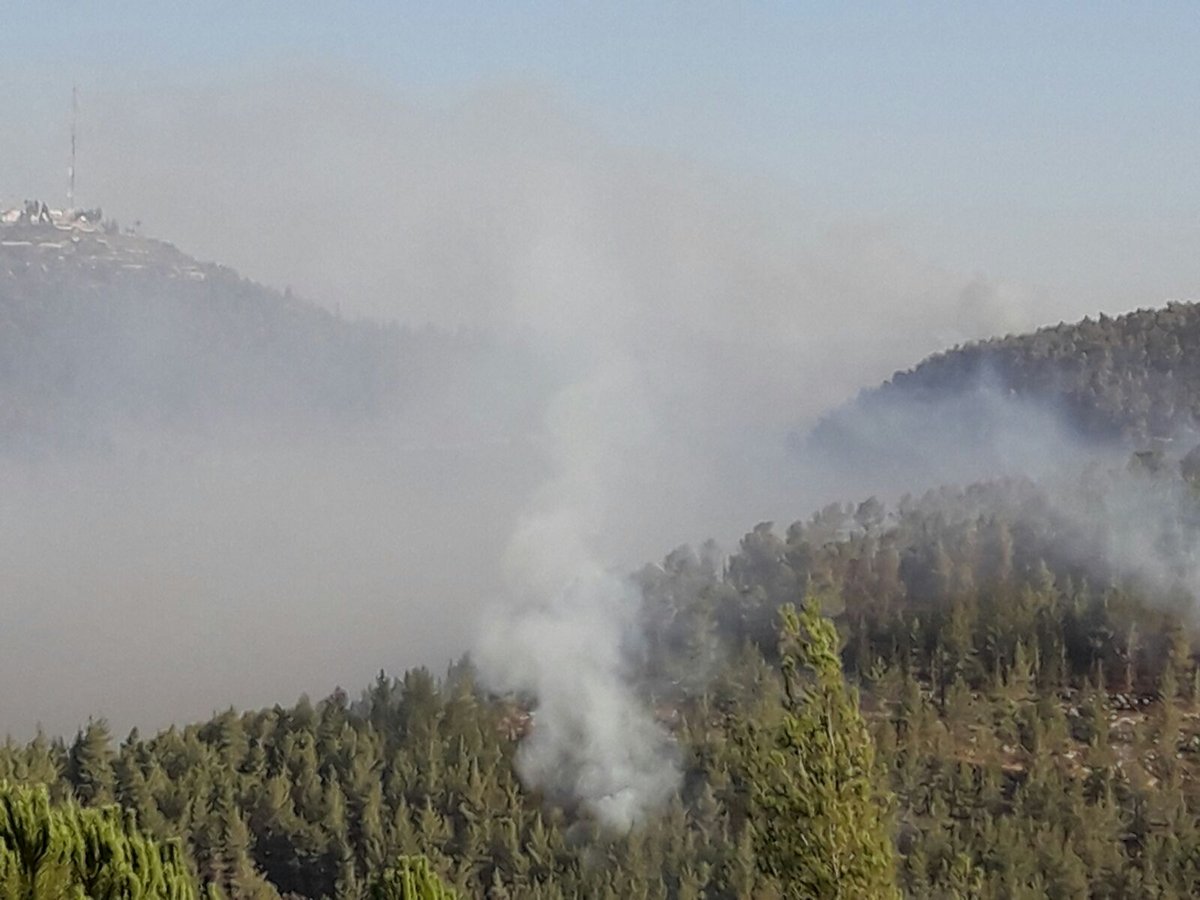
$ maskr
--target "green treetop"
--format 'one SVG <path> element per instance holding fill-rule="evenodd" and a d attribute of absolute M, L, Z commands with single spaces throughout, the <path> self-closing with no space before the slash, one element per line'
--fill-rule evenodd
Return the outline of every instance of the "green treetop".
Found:
<path fill-rule="evenodd" d="M 859 709 L 857 693 L 845 685 L 837 649 L 837 633 L 832 622 L 822 616 L 815 600 L 799 611 L 789 605 L 781 609 L 781 661 L 785 687 L 784 708 L 776 723 L 748 732 L 746 768 L 759 869 L 781 883 L 786 896 L 794 898 L 898 898 L 894 849 L 890 832 L 891 798 L 876 777 L 873 743 Z"/>
<path fill-rule="evenodd" d="M 178 845 L 171 843 L 160 845 L 139 833 L 129 816 L 116 807 L 81 808 L 72 803 L 53 807 L 45 786 L 25 787 L 0 782 L 0 900 L 163 900 L 196 900 L 197 892 Z"/>
<path fill-rule="evenodd" d="M 458 894 L 451 888 L 447 887 L 430 867 L 427 860 L 420 856 L 406 856 L 399 858 L 396 864 L 385 869 L 372 885 L 369 894 L 370 900 L 457 900 Z"/>

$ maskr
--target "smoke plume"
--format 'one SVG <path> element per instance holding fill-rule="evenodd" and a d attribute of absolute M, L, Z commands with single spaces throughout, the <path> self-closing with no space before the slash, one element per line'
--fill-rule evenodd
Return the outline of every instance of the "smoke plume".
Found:
<path fill-rule="evenodd" d="M 534 731 L 519 750 L 519 768 L 525 780 L 557 797 L 578 799 L 609 826 L 627 830 L 670 794 L 678 780 L 667 736 L 659 729 L 629 684 L 629 652 L 636 641 L 640 597 L 632 582 L 607 568 L 598 556 L 593 536 L 620 525 L 606 516 L 605 496 L 621 476 L 621 467 L 637 456 L 637 448 L 650 438 L 653 425 L 645 416 L 639 371 L 627 361 L 608 361 L 554 398 L 547 424 L 554 476 L 538 490 L 532 506 L 522 514 L 506 554 L 507 596 L 488 616 L 476 657 L 493 687 L 535 697 Z"/>

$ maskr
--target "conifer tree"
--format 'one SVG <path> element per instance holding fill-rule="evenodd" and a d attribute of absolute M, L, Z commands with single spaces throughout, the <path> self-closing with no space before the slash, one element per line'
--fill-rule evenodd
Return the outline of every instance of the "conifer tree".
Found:
<path fill-rule="evenodd" d="M 430 867 L 425 857 L 399 857 L 396 864 L 385 869 L 371 885 L 368 896 L 372 900 L 456 900 L 458 894 L 446 885 Z"/>
<path fill-rule="evenodd" d="M 779 881 L 789 898 L 898 898 L 894 852 L 889 826 L 891 798 L 879 783 L 870 734 L 859 711 L 857 694 L 845 684 L 839 662 L 836 630 L 813 599 L 799 612 L 792 606 L 782 607 L 781 661 L 786 691 L 785 710 L 777 725 L 751 731 L 744 737 L 754 836 L 759 868 Z M 802 669 L 811 670 L 811 680 L 802 680 Z"/>
<path fill-rule="evenodd" d="M 106 722 L 101 719 L 89 722 L 86 729 L 78 734 L 70 750 L 68 772 L 78 800 L 85 805 L 101 805 L 115 802 L 116 779 L 113 764 L 114 755 L 111 745 L 111 736 Z"/>
<path fill-rule="evenodd" d="M 137 831 L 130 816 L 116 807 L 80 808 L 72 803 L 53 807 L 45 786 L 25 787 L 0 783 L 0 896 L 6 900 L 73 900 L 197 900 L 196 889 L 177 844 L 159 845 Z"/>

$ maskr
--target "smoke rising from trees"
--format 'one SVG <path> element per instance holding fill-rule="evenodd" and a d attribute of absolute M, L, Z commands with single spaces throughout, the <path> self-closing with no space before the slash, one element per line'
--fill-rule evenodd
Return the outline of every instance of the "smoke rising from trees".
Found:
<path fill-rule="evenodd" d="M 1004 282 L 941 270 L 917 258 L 872 224 L 811 217 L 787 188 L 611 145 L 538 91 L 494 88 L 441 104 L 368 90 L 321 74 L 292 72 L 195 89 L 89 96 L 84 112 L 88 158 L 80 199 L 194 253 L 351 315 L 480 328 L 530 342 L 541 364 L 503 371 L 485 395 L 468 376 L 428 386 L 405 413 L 371 428 L 311 431 L 302 439 L 271 437 L 272 426 L 235 430 L 216 417 L 163 438 L 131 432 L 108 457 L 4 463 L 7 626 L 0 642 L 0 676 L 33 683 L 3 725 L 23 734 L 40 718 L 50 730 L 70 730 L 89 713 L 148 727 L 225 706 L 255 704 L 367 681 L 378 668 L 447 661 L 472 646 L 480 613 L 502 591 L 515 610 L 540 603 L 556 621 L 555 597 L 580 578 L 588 591 L 683 542 L 734 538 L 759 519 L 785 521 L 829 500 L 862 493 L 798 465 L 785 440 L 798 425 L 926 354 L 956 341 L 1034 324 L 1034 296 Z M 500 400 L 534 411 L 519 439 L 498 440 L 486 422 Z M 596 646 L 597 668 L 620 697 L 619 652 Z M 621 596 L 616 597 L 596 635 L 623 635 Z M 529 552 L 534 534 L 568 541 L 570 553 Z M 580 572 L 544 571 L 565 562 L 579 563 Z M 1056 319 L 1055 306 L 1041 306 L 1035 316 Z"/>

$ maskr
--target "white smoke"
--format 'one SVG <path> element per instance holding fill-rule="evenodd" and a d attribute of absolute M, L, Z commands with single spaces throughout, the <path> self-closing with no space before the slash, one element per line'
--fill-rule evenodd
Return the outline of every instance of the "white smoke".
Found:
<path fill-rule="evenodd" d="M 1140 462 L 1136 457 L 1123 467 L 1096 462 L 1074 478 L 1050 483 L 1046 491 L 1057 513 L 1071 525 L 1082 547 L 1071 548 L 1101 584 L 1116 580 L 1143 594 L 1148 602 L 1196 617 L 1200 609 L 1200 499 L 1195 482 L 1181 474 L 1177 453 L 1146 453 Z M 1180 441 L 1194 441 L 1194 436 L 1181 436 Z"/>
<path fill-rule="evenodd" d="M 519 522 L 506 554 L 507 596 L 488 620 L 477 649 L 479 667 L 495 689 L 533 695 L 537 699 L 533 733 L 521 746 L 517 763 L 524 780 L 550 793 L 579 800 L 607 825 L 626 831 L 670 795 L 679 780 L 669 738 L 656 724 L 628 681 L 628 654 L 636 640 L 640 596 L 631 581 L 612 572 L 599 562 L 593 536 L 616 524 L 607 521 L 605 501 L 621 469 L 654 434 L 643 398 L 642 372 L 627 359 L 609 359 L 555 399 L 546 424 L 554 473 Z"/>

